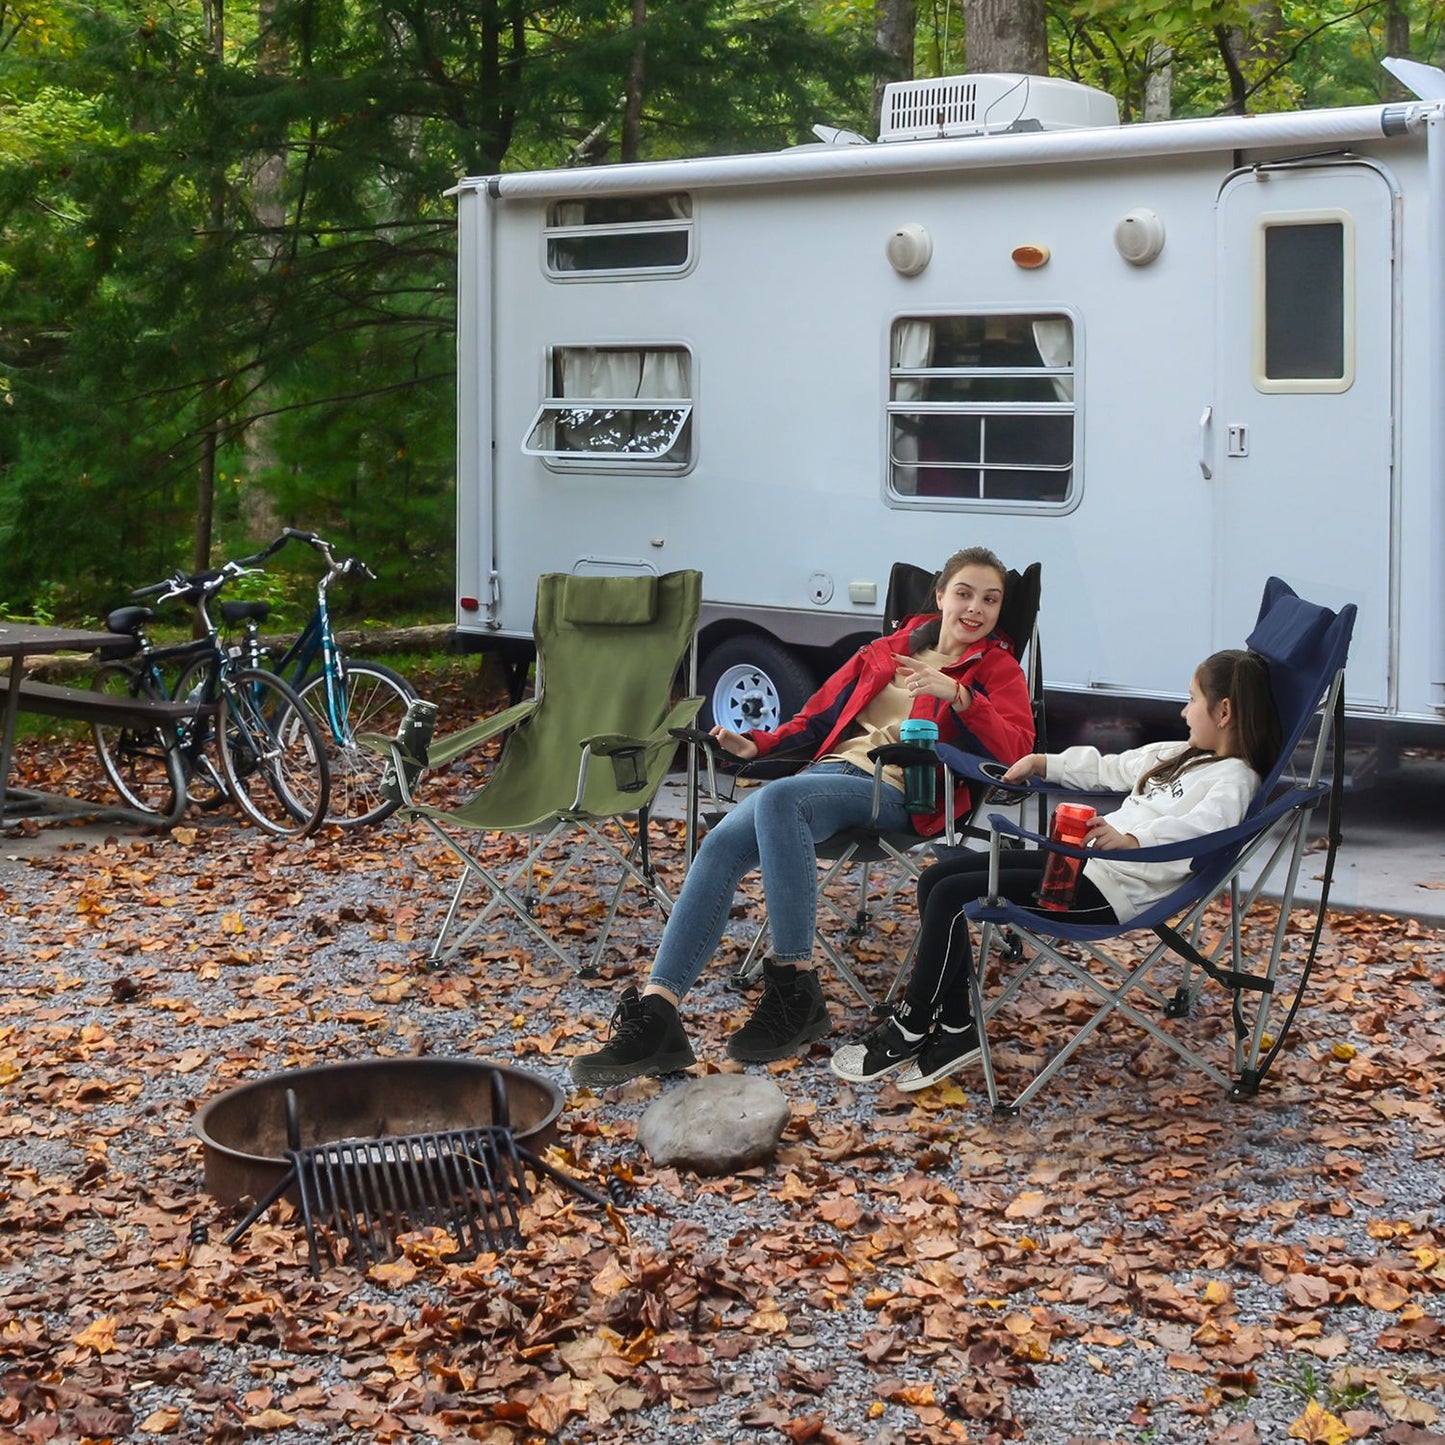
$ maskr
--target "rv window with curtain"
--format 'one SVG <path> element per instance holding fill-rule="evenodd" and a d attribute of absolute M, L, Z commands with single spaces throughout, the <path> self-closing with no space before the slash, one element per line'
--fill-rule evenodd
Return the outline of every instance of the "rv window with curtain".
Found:
<path fill-rule="evenodd" d="M 1353 234 L 1349 217 L 1340 211 L 1299 216 L 1262 218 L 1256 246 L 1256 310 L 1254 365 L 1256 387 L 1262 391 L 1343 392 L 1353 383 L 1354 325 L 1353 278 Z"/>
<path fill-rule="evenodd" d="M 1063 504 L 1070 499 L 1074 470 L 1076 418 L 1073 321 L 1062 314 L 982 314 L 900 318 L 892 327 L 888 415 L 891 494 L 898 499 L 1006 504 Z"/>
<path fill-rule="evenodd" d="M 554 202 L 548 209 L 546 220 L 546 271 L 558 279 L 596 279 L 620 273 L 634 280 L 639 272 L 680 273 L 691 265 L 693 233 L 691 197 L 683 192 L 657 195 L 589 198 Z"/>
<path fill-rule="evenodd" d="M 682 346 L 628 347 L 570 345 L 553 347 L 546 358 L 550 390 L 532 420 L 521 449 L 558 467 L 640 465 L 674 471 L 684 470 L 691 464 L 691 356 Z"/>

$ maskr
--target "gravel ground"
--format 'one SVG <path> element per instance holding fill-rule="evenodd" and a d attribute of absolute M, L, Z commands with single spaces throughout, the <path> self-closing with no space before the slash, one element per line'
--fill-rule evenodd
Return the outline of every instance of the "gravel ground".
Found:
<path fill-rule="evenodd" d="M 621 979 L 642 976 L 661 924 L 647 911 L 628 912 L 602 980 L 587 985 L 535 954 L 520 926 L 499 922 L 455 969 L 428 973 L 422 961 L 451 869 L 412 826 L 285 844 L 219 819 L 157 839 L 120 838 L 7 867 L 0 881 L 0 1440 L 355 1440 L 839 1441 L 1234 1442 L 1368 1438 L 1409 1445 L 1445 1439 L 1445 1218 L 1442 1201 L 1445 934 L 1369 914 L 1336 916 L 1295 1042 L 1255 1103 L 1237 1106 L 1111 1024 L 1020 1119 L 993 1119 L 974 1076 L 916 1096 L 835 1080 L 825 1046 L 769 1070 L 795 1110 L 776 1163 L 736 1178 L 704 1180 L 650 1167 L 633 1142 L 638 1119 L 670 1080 L 572 1093 L 565 1060 L 601 1036 Z M 576 1174 L 631 1178 L 630 1207 L 611 1216 L 540 1188 L 521 1249 L 468 1264 L 438 1262 L 420 1243 L 396 1270 L 331 1269 L 312 1282 L 297 1221 L 268 1215 L 233 1251 L 219 1242 L 232 1217 L 204 1195 L 192 1111 L 226 1087 L 282 1069 L 345 1058 L 416 1054 L 481 1056 L 532 1068 L 569 1092 L 560 1145 Z M 723 1042 L 750 1007 L 725 977 L 751 926 L 741 908 L 723 956 L 687 1003 L 684 1017 L 704 1068 L 725 1067 Z M 1016 1069 L 1075 1003 L 1066 992 L 1028 998 L 999 1062 Z M 865 1021 L 839 985 L 828 983 L 840 1039 Z M 598 904 L 584 892 L 559 922 L 585 939 Z M 885 936 L 863 963 L 880 984 L 898 945 Z"/>

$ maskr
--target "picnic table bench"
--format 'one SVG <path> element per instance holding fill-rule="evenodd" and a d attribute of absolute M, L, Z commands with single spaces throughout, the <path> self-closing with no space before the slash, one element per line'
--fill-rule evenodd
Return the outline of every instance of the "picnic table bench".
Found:
<path fill-rule="evenodd" d="M 171 726 L 197 716 L 195 704 L 124 697 L 71 686 L 41 682 L 25 677 L 26 658 L 46 653 L 74 651 L 123 652 L 133 647 L 133 639 L 123 635 L 0 621 L 0 657 L 10 658 L 10 674 L 0 679 L 0 703 L 3 707 L 4 727 L 0 747 L 0 823 L 6 824 L 28 818 L 55 816 L 116 818 L 164 827 L 177 822 L 187 803 L 178 756 L 172 778 L 177 784 L 169 814 L 145 814 L 119 804 L 108 805 L 31 789 L 15 788 L 10 782 L 17 716 L 21 711 L 73 721 L 111 723 L 124 727 Z"/>
<path fill-rule="evenodd" d="M 19 711 L 73 721 L 112 723 L 139 727 L 179 723 L 214 711 L 214 705 L 199 706 L 190 702 L 177 702 L 124 697 L 76 687 L 46 683 L 26 678 L 19 684 Z M 0 678 L 0 700 L 8 700 L 10 682 L 8 678 Z"/>

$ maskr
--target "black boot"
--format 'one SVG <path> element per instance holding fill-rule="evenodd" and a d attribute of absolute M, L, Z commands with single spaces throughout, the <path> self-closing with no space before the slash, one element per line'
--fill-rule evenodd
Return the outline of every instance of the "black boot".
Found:
<path fill-rule="evenodd" d="M 640 996 L 635 986 L 630 986 L 623 992 L 611 1020 L 609 1042 L 596 1052 L 571 1059 L 570 1075 L 578 1085 L 614 1085 L 645 1075 L 659 1075 L 683 1069 L 695 1063 L 695 1057 L 685 1035 L 675 1007 L 660 995 Z"/>
<path fill-rule="evenodd" d="M 745 1062 L 767 1062 L 800 1053 L 806 1044 L 831 1032 L 831 1022 L 815 971 L 765 961 L 764 968 L 764 992 L 750 1019 L 728 1042 L 727 1053 L 733 1059 Z"/>

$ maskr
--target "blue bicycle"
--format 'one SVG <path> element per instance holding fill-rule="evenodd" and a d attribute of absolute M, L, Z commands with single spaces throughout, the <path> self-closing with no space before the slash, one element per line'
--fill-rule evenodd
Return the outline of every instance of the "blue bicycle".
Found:
<path fill-rule="evenodd" d="M 400 804 L 379 791 L 387 759 L 356 744 L 357 735 L 363 731 L 395 736 L 409 704 L 419 695 L 409 681 L 384 664 L 347 658 L 338 644 L 331 624 L 328 591 L 333 582 L 345 579 L 374 580 L 375 574 L 357 558 L 336 559 L 334 545 L 312 532 L 290 528 L 256 556 L 267 559 L 293 540 L 314 548 L 326 565 L 318 581 L 316 606 L 297 638 L 279 656 L 267 651 L 260 641 L 259 626 L 270 610 L 263 604 L 222 604 L 224 620 L 245 627 L 242 655 L 250 664 L 266 666 L 290 683 L 324 739 L 330 779 L 330 808 L 325 821 L 343 826 L 359 826 L 385 820 Z"/>

